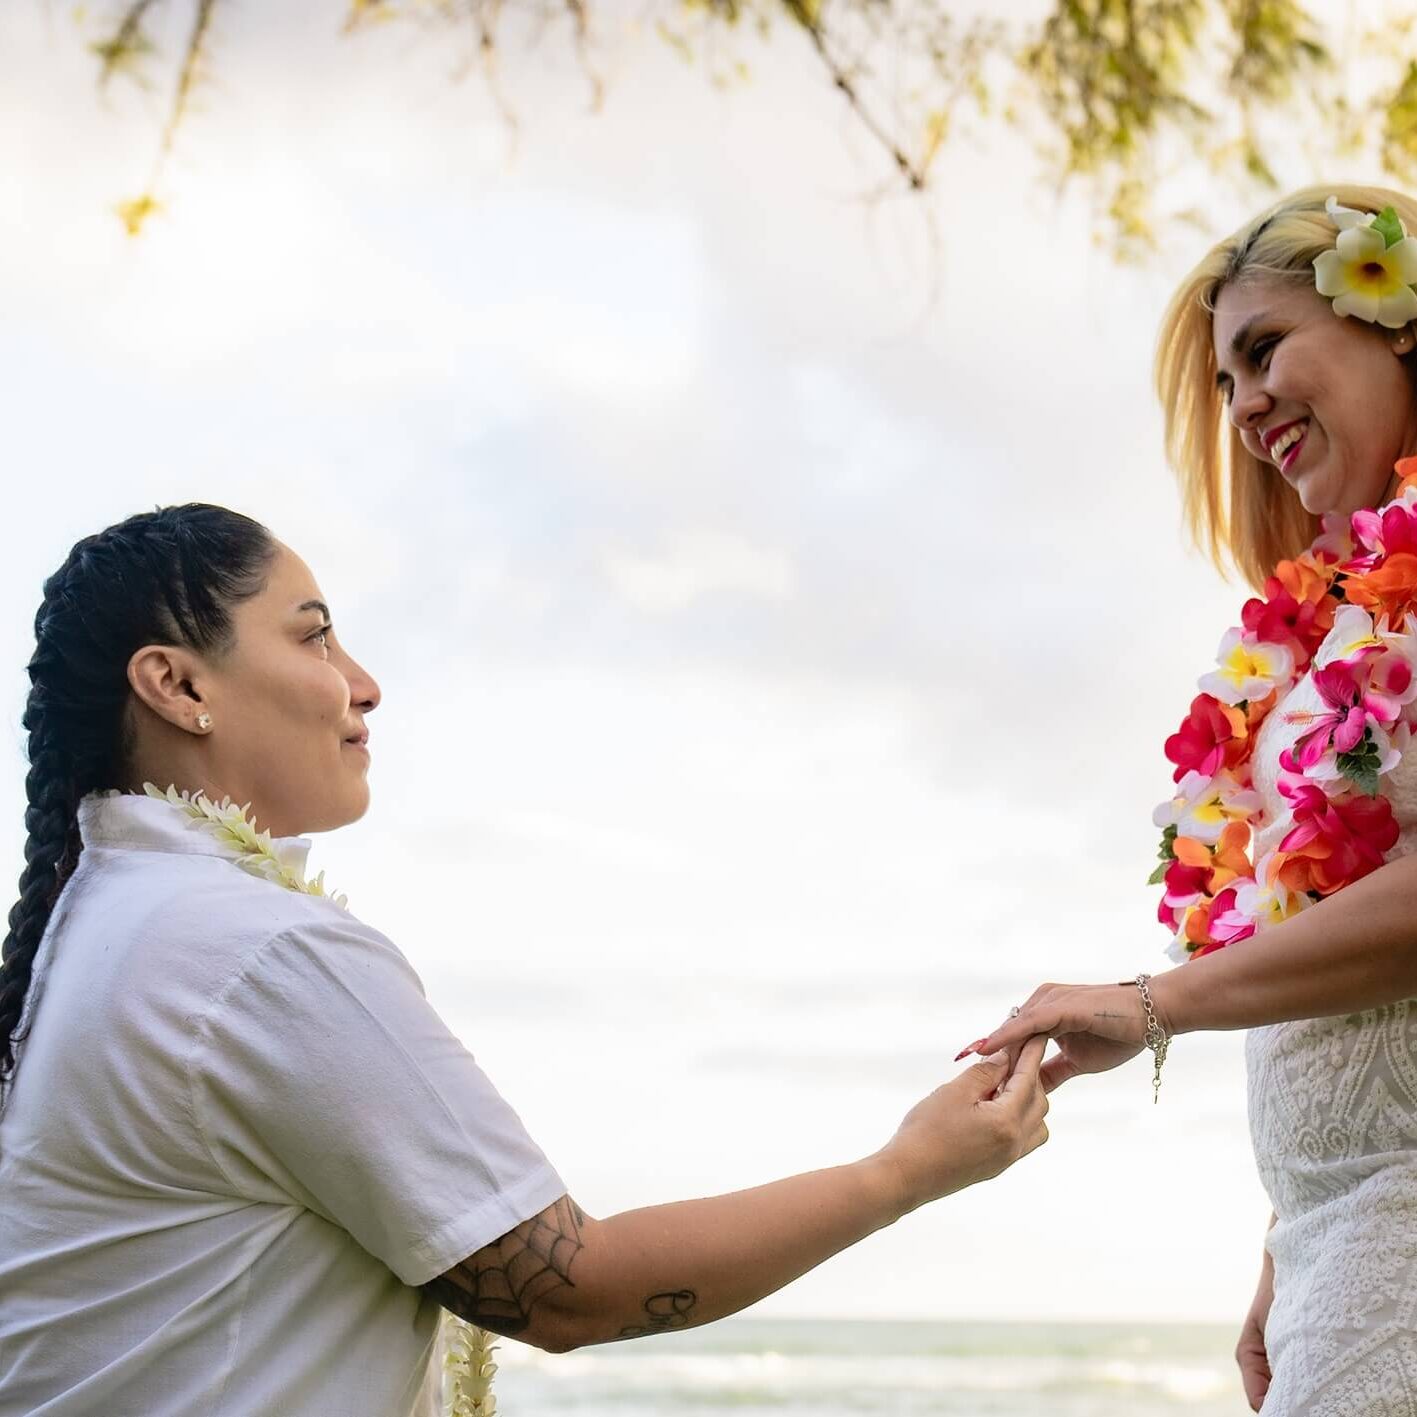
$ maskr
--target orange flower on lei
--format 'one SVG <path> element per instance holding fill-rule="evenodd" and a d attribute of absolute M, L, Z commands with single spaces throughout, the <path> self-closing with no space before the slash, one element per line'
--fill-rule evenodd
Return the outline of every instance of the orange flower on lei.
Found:
<path fill-rule="evenodd" d="M 1376 615 L 1383 613 L 1394 623 L 1400 623 L 1408 613 L 1417 612 L 1417 554 L 1399 550 L 1386 556 L 1381 563 L 1369 572 L 1348 577 L 1344 583 L 1346 600 Z"/>

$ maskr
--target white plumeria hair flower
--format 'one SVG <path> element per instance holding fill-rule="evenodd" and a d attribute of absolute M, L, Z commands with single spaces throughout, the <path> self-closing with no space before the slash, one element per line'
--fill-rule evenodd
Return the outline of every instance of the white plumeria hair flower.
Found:
<path fill-rule="evenodd" d="M 1344 206 L 1338 203 L 1336 196 L 1330 195 L 1325 204 L 1325 210 L 1330 218 L 1341 231 L 1357 226 L 1371 226 L 1376 218 L 1376 213 L 1369 212 Z"/>
<path fill-rule="evenodd" d="M 1335 315 L 1349 315 L 1396 330 L 1417 318 L 1417 240 L 1408 235 L 1395 209 L 1390 205 L 1373 214 L 1342 206 L 1330 195 L 1324 209 L 1339 230 L 1335 249 L 1321 253 L 1314 261 L 1317 293 L 1332 299 Z"/>

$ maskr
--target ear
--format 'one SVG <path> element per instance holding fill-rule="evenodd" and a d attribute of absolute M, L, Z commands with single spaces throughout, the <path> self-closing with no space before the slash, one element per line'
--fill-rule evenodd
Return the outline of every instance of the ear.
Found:
<path fill-rule="evenodd" d="M 127 668 L 127 677 L 135 696 L 158 716 L 184 730 L 192 730 L 197 713 L 203 708 L 203 699 L 192 681 L 202 676 L 203 668 L 200 660 L 188 650 L 172 645 L 148 645 L 136 651 L 130 659 Z"/>

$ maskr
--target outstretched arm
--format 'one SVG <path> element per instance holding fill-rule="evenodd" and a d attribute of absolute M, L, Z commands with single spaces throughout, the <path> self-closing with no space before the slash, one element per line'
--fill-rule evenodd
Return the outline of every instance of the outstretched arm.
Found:
<path fill-rule="evenodd" d="M 1417 857 L 1398 858 L 1286 921 L 1247 939 L 1158 975 L 1149 983 L 1159 1020 L 1168 1034 L 1205 1030 L 1232 1030 L 1298 1019 L 1353 1013 L 1417 995 Z M 1061 1054 L 1043 1066 L 1044 1085 L 1052 1087 L 1078 1073 L 1100 1071 L 1132 1058 L 1143 1046 L 1145 1019 L 1138 990 L 1131 983 L 1087 986 L 1043 985 L 1021 1011 L 967 1051 L 1012 1050 L 1033 1034 L 1046 1034 L 1057 1039 Z"/>
<path fill-rule="evenodd" d="M 1159 976 L 1151 987 L 1169 1032 L 1244 1028 L 1296 1019 L 1339 1015 L 1372 1008 L 1417 995 L 1417 857 L 1405 856 L 1391 862 L 1277 926 Z"/>
<path fill-rule="evenodd" d="M 898 1217 L 895 1176 L 882 1164 L 865 1162 L 802 1175 L 730 1195 L 647 1207 L 600 1220 L 589 1217 L 569 1195 L 426 1286 L 427 1291 L 451 1312 L 492 1331 L 518 1336 L 553 1351 L 702 1324 L 739 1310 Z"/>
<path fill-rule="evenodd" d="M 1038 1076 L 1044 1041 L 1025 1046 L 1011 1075 L 1006 1057 L 981 1062 L 916 1105 L 886 1148 L 859 1162 L 806 1173 L 734 1193 L 636 1209 L 600 1221 L 587 1215 L 569 1195 L 424 1286 L 432 1298 L 467 1321 L 553 1351 L 696 1326 L 740 1310 L 920 1205 L 995 1174 L 1046 1140 L 1046 1102 Z"/>

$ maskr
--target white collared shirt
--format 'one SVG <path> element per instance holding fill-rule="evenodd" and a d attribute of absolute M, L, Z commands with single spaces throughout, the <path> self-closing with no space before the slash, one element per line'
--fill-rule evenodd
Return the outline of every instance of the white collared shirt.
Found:
<path fill-rule="evenodd" d="M 290 890 L 242 871 L 206 828 L 159 798 L 93 795 L 78 808 L 84 851 L 55 908 L 36 959 L 16 1069 L 0 1115 L 0 1417 L 198 1417 L 401 1417 L 437 1413 L 439 1376 L 432 1358 L 440 1311 L 417 1287 L 554 1202 L 567 1187 L 471 1056 L 425 999 L 419 978 L 392 941 L 330 900 Z M 310 840 L 291 836 L 272 844 L 303 873 Z"/>

